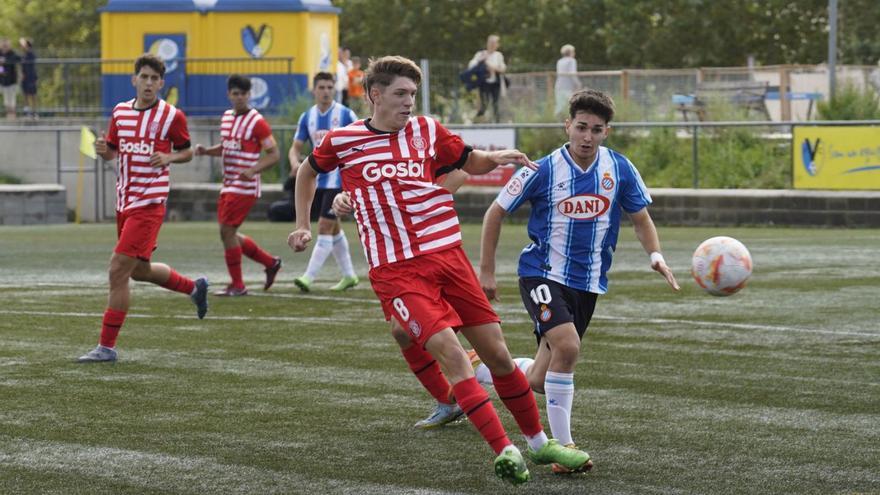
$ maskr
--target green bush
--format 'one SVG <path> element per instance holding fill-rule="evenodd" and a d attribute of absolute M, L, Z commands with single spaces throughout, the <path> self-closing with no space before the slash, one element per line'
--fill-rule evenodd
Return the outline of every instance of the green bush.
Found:
<path fill-rule="evenodd" d="M 863 90 L 851 84 L 847 84 L 840 88 L 833 97 L 826 101 L 819 101 L 817 105 L 817 120 L 873 120 L 880 119 L 880 97 L 869 87 Z"/>
<path fill-rule="evenodd" d="M 698 135 L 699 188 L 766 188 L 775 189 L 791 187 L 791 168 L 790 143 L 788 139 L 772 139 L 761 134 L 769 134 L 769 128 L 730 127 L 701 130 Z M 693 186 L 693 143 L 691 133 L 681 128 L 664 127 L 660 128 L 613 128 L 605 145 L 625 155 L 637 166 L 645 181 L 651 187 L 665 187 L 688 188 Z M 518 148 L 534 159 L 545 156 L 568 140 L 562 129 L 519 129 L 518 134 Z"/>
<path fill-rule="evenodd" d="M 21 180 L 13 176 L 8 175 L 1 173 L 0 174 L 0 184 L 21 184 L 22 182 Z"/>

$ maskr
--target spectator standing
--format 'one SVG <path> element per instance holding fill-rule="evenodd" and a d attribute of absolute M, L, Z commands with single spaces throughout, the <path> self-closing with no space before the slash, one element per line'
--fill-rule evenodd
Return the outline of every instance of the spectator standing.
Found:
<path fill-rule="evenodd" d="M 37 83 L 36 56 L 33 49 L 33 42 L 31 39 L 22 37 L 19 42 L 23 54 L 21 60 L 22 75 L 21 82 L 21 86 L 25 104 L 24 111 L 25 115 L 35 119 L 38 117 L 37 108 Z"/>
<path fill-rule="evenodd" d="M 569 101 L 570 96 L 575 92 L 581 88 L 580 80 L 577 76 L 577 63 L 575 57 L 575 48 L 572 44 L 567 44 L 562 46 L 560 51 L 562 56 L 557 62 L 556 67 L 555 96 L 555 105 L 554 114 L 558 115 L 566 111 Z"/>
<path fill-rule="evenodd" d="M 486 49 L 476 52 L 467 67 L 472 68 L 480 64 L 485 64 L 487 76 L 480 86 L 480 106 L 476 117 L 481 117 L 485 114 L 488 104 L 492 104 L 494 122 L 500 122 L 499 98 L 505 95 L 505 87 L 504 74 L 506 70 L 503 54 L 498 49 L 500 42 L 500 36 L 492 34 L 488 37 Z"/>
<path fill-rule="evenodd" d="M 341 103 L 345 106 L 348 106 L 348 101 L 349 79 L 348 73 L 352 68 L 350 59 L 350 50 L 346 48 L 340 48 L 338 52 L 338 57 L 335 88 L 336 92 L 336 101 Z"/>
<path fill-rule="evenodd" d="M 20 62 L 19 56 L 12 50 L 10 42 L 8 38 L 2 38 L 0 41 L 0 91 L 3 94 L 4 104 L 7 119 L 12 120 L 16 119 L 16 104 L 17 88 L 19 81 L 19 74 L 17 70 L 17 66 Z"/>
<path fill-rule="evenodd" d="M 360 57 L 351 57 L 352 68 L 348 73 L 349 82 L 348 93 L 349 106 L 355 113 L 360 114 L 364 113 L 365 97 L 365 93 L 363 84 L 364 78 L 364 72 L 361 68 L 361 61 Z"/>

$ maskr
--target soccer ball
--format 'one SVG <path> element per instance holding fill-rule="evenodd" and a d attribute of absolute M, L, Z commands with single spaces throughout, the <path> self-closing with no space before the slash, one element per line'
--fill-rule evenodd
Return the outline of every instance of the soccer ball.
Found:
<path fill-rule="evenodd" d="M 750 253 L 744 245 L 734 238 L 723 236 L 717 236 L 700 243 L 693 255 L 692 262 L 692 275 L 697 284 L 710 294 L 716 296 L 729 296 L 739 291 L 744 287 L 752 272 L 752 261 Z"/>

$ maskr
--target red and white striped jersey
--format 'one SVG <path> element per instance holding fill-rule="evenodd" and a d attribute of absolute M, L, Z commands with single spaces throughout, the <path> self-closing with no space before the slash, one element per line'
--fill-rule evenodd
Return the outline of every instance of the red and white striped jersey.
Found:
<path fill-rule="evenodd" d="M 259 197 L 261 193 L 261 185 L 260 176 L 256 175 L 253 179 L 239 178 L 240 173 L 255 166 L 259 160 L 262 149 L 274 146 L 271 128 L 262 116 L 256 109 L 252 109 L 240 115 L 236 115 L 233 109 L 225 111 L 221 121 L 221 141 L 224 172 L 221 193 L 232 193 Z"/>
<path fill-rule="evenodd" d="M 171 153 L 173 149 L 186 149 L 191 145 L 185 115 L 174 106 L 161 99 L 147 109 L 134 109 L 134 99 L 116 104 L 112 112 L 106 139 L 109 146 L 117 151 L 117 196 L 116 211 L 122 211 L 166 201 L 169 190 L 169 171 L 167 166 L 159 168 L 150 165 L 150 156 L 157 152 Z"/>
<path fill-rule="evenodd" d="M 311 165 L 317 172 L 328 172 L 340 167 L 343 189 L 350 193 L 361 242 L 369 264 L 372 268 L 459 246 L 461 242 L 460 227 L 452 196 L 447 190 L 435 184 L 436 177 L 464 165 L 471 150 L 461 139 L 430 117 L 413 117 L 399 132 L 384 132 L 371 127 L 368 120 L 362 120 L 345 127 L 331 130 L 309 157 Z"/>

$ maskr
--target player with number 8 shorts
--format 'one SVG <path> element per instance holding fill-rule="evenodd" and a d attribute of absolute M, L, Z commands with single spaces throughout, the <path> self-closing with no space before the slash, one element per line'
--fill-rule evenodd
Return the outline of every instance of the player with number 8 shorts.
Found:
<path fill-rule="evenodd" d="M 387 320 L 395 317 L 421 349 L 434 356 L 446 372 L 456 400 L 495 453 L 495 474 L 514 484 L 527 481 L 530 476 L 520 450 L 510 441 L 485 390 L 476 381 L 469 358 L 455 335 L 456 329 L 464 335 L 491 370 L 499 397 L 514 417 L 529 445 L 529 456 L 538 464 L 562 463 L 576 469 L 590 460 L 587 453 L 560 445 L 545 436 L 534 397 L 524 374 L 514 365 L 502 336 L 499 319 L 483 293 L 474 271 L 461 246 L 461 231 L 450 193 L 434 183 L 436 177 L 456 168 L 471 174 L 485 174 L 502 164 L 511 163 L 534 166 L 525 155 L 515 150 L 485 152 L 472 149 L 432 118 L 413 116 L 416 94 L 422 71 L 409 59 L 390 55 L 372 61 L 365 74 L 365 88 L 373 108 L 372 117 L 329 132 L 299 169 L 296 184 L 297 229 L 287 239 L 294 251 L 304 251 L 311 238 L 308 214 L 319 173 L 341 168 L 343 189 L 350 194 L 360 238 L 369 263 L 371 284 L 381 302 Z"/>

